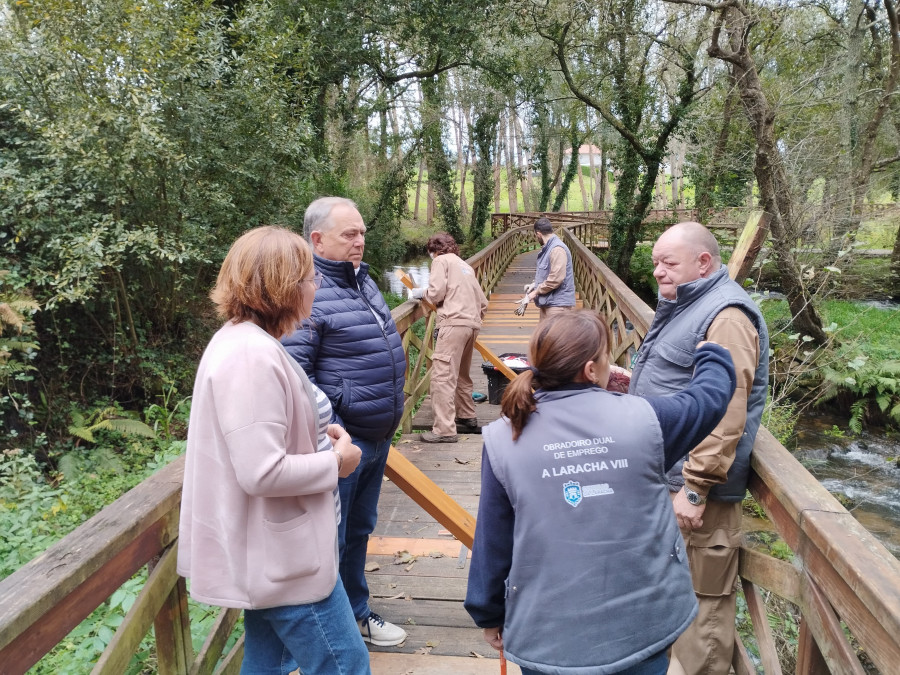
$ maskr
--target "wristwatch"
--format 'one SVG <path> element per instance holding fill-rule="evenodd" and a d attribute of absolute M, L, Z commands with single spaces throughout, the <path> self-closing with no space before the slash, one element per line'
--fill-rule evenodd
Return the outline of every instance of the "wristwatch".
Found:
<path fill-rule="evenodd" d="M 690 504 L 697 506 L 705 504 L 707 500 L 707 498 L 694 491 L 690 489 L 685 485 L 683 489 L 687 499 Z"/>

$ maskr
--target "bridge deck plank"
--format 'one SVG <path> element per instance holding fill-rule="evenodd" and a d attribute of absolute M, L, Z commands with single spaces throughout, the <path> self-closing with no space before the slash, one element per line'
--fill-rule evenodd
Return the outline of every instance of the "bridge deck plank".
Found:
<path fill-rule="evenodd" d="M 496 653 L 482 641 L 480 629 L 476 628 L 463 608 L 468 567 L 465 549 L 427 513 L 391 482 L 385 481 L 380 499 L 378 524 L 369 545 L 367 576 L 374 610 L 407 629 L 410 638 L 398 647 L 369 647 L 372 652 L 439 655 L 447 657 L 496 658 Z M 420 442 L 418 433 L 402 436 L 394 447 L 471 514 L 476 515 L 480 488 L 481 435 L 461 435 L 457 444 L 430 445 Z M 505 353 L 525 353 L 532 333 L 538 322 L 539 310 L 531 304 L 522 317 L 513 312 L 524 291 L 524 286 L 533 280 L 537 255 L 537 250 L 518 255 L 490 295 L 488 308 L 479 339 L 498 355 Z M 477 352 L 470 371 L 476 391 L 488 394 L 488 380 Z M 413 420 L 413 429 L 429 429 L 434 421 L 430 400 L 426 398 Z M 475 405 L 480 424 L 487 424 L 500 416 L 500 407 L 486 401 Z M 411 564 L 395 565 L 396 553 L 404 550 L 419 557 Z M 456 547 L 457 555 L 447 555 L 449 541 Z M 429 552 L 443 552 L 443 557 L 430 557 Z M 373 672 L 377 672 L 376 661 L 373 657 Z"/>
<path fill-rule="evenodd" d="M 396 647 L 369 647 L 370 651 L 400 654 L 424 654 L 447 657 L 496 659 L 497 655 L 481 638 L 481 631 L 474 625 L 462 606 L 469 566 L 468 551 L 428 514 L 390 481 L 384 481 L 379 507 L 379 517 L 367 558 L 367 578 L 370 588 L 372 608 L 388 620 L 402 625 L 409 633 L 408 640 Z M 419 442 L 417 434 L 403 436 L 394 447 L 470 513 L 477 516 L 477 505 L 480 488 L 481 436 L 464 434 L 458 443 L 435 446 Z M 405 551 L 416 558 L 399 564 L 397 554 Z M 432 672 L 469 672 L 465 670 L 436 670 Z M 373 672 L 378 673 L 377 661 L 373 655 Z"/>

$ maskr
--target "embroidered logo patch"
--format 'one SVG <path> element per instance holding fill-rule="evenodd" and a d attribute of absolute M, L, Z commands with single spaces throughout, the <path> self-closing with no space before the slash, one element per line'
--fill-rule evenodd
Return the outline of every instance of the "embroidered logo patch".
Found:
<path fill-rule="evenodd" d="M 582 500 L 582 490 L 579 482 L 574 481 L 570 481 L 563 484 L 564 497 L 567 503 L 568 503 L 573 507 L 577 507 Z"/>

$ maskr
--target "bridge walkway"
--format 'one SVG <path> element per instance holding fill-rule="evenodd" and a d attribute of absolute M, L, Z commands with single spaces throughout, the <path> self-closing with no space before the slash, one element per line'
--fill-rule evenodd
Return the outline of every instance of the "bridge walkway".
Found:
<path fill-rule="evenodd" d="M 470 554 L 467 548 L 393 483 L 385 481 L 380 499 L 378 524 L 369 544 L 367 573 L 373 608 L 388 620 L 403 625 L 410 637 L 398 647 L 370 647 L 373 673 L 457 673 L 461 674 L 498 673 L 497 653 L 485 643 L 463 607 Z M 429 398 L 425 399 L 413 419 L 414 433 L 404 435 L 394 447 L 436 483 L 465 510 L 477 517 L 482 442 L 480 435 L 461 435 L 457 444 L 428 445 L 419 441 L 418 431 L 431 428 L 433 417 Z M 533 280 L 537 250 L 516 256 L 489 296 L 489 307 L 478 339 L 496 354 L 524 353 L 539 317 L 538 309 L 530 305 L 522 317 L 513 312 L 526 284 Z M 471 372 L 476 392 L 488 394 L 489 386 L 479 353 L 474 354 Z M 500 406 L 486 401 L 476 404 L 479 422 L 484 425 L 500 417 Z M 514 664 L 508 664 L 508 674 L 520 672 Z"/>

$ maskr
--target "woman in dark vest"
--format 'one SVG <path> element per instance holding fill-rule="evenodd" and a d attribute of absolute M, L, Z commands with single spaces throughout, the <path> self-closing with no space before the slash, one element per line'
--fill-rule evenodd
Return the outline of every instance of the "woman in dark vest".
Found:
<path fill-rule="evenodd" d="M 480 503 L 465 607 L 490 644 L 522 667 L 522 673 L 663 675 L 668 667 L 667 649 L 693 620 L 697 607 L 680 535 L 672 511 L 665 476 L 667 469 L 705 437 L 722 418 L 735 387 L 735 374 L 729 353 L 718 345 L 701 342 L 694 355 L 695 375 L 688 388 L 672 396 L 643 398 L 606 391 L 610 370 L 609 328 L 597 314 L 584 310 L 557 315 L 539 325 L 530 342 L 531 370 L 520 374 L 506 389 L 501 405 L 504 417 L 485 428 Z"/>

